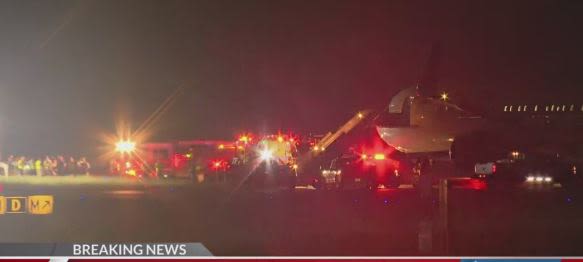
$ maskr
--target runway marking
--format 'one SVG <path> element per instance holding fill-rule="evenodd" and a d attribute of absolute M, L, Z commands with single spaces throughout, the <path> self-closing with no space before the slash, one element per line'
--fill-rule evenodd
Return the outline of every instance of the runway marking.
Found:
<path fill-rule="evenodd" d="M 317 189 L 310 185 L 306 186 L 295 186 L 295 189 L 298 190 L 315 190 Z M 412 189 L 415 187 L 411 184 L 403 184 L 399 186 L 398 189 Z M 381 186 L 378 188 L 381 189 L 385 187 Z"/>
<path fill-rule="evenodd" d="M 146 192 L 139 190 L 115 190 L 111 191 L 104 191 L 104 193 L 110 195 L 114 196 L 133 197 L 137 197 L 146 194 Z"/>
<path fill-rule="evenodd" d="M 411 189 L 415 187 L 411 184 L 403 184 L 398 187 L 401 189 Z"/>
<path fill-rule="evenodd" d="M 317 189 L 310 185 L 306 186 L 295 186 L 294 190 L 295 189 L 304 190 L 315 190 Z"/>

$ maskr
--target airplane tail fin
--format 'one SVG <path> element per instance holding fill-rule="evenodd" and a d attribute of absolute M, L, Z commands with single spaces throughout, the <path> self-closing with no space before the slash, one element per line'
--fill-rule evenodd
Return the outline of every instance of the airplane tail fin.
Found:
<path fill-rule="evenodd" d="M 417 80 L 416 87 L 419 93 L 424 96 L 434 96 L 438 93 L 436 89 L 439 79 L 438 69 L 441 63 L 442 51 L 441 45 L 438 43 L 433 43 L 430 48 L 425 62 L 421 68 L 419 72 Z"/>

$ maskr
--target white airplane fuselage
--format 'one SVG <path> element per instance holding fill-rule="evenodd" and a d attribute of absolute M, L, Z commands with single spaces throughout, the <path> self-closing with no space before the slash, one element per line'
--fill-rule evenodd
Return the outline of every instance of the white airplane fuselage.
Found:
<path fill-rule="evenodd" d="M 500 137 L 507 136 L 517 143 L 535 142 L 539 144 L 547 140 L 552 145 L 571 145 L 580 144 L 582 139 L 576 133 L 583 131 L 583 104 L 566 103 L 562 104 L 534 104 L 506 105 L 501 107 L 499 112 L 505 117 L 506 121 L 495 121 L 467 112 L 443 99 L 419 96 L 414 88 L 403 90 L 392 98 L 389 108 L 386 114 L 388 120 L 377 125 L 377 131 L 379 135 L 387 144 L 404 153 L 415 154 L 449 152 L 453 141 L 458 137 L 480 130 L 493 130 L 498 132 Z M 395 119 L 399 121 L 390 121 Z"/>
<path fill-rule="evenodd" d="M 410 154 L 448 152 L 455 137 L 459 135 L 467 133 L 485 126 L 485 121 L 482 117 L 469 114 L 458 107 L 443 100 L 432 98 L 427 98 L 416 95 L 411 89 L 406 89 L 392 98 L 388 113 L 390 119 L 392 114 L 406 120 L 394 125 L 389 121 L 377 126 L 377 130 L 381 138 L 389 145 L 402 152 Z"/>

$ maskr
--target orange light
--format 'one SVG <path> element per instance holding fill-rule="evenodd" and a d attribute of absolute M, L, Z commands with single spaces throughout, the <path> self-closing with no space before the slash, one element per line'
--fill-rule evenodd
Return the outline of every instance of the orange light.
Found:
<path fill-rule="evenodd" d="M 365 160 L 366 158 L 367 160 L 367 155 L 365 154 L 361 154 L 361 159 Z"/>
<path fill-rule="evenodd" d="M 447 93 L 443 92 L 440 97 L 441 99 L 441 100 L 445 101 L 449 99 L 449 97 Z"/>
<path fill-rule="evenodd" d="M 383 160 L 385 159 L 385 155 L 383 154 L 378 153 L 374 155 L 374 159 L 377 160 Z"/>
<path fill-rule="evenodd" d="M 132 170 L 127 170 L 126 173 L 127 175 L 132 176 L 136 176 L 137 174 L 135 170 L 131 169 Z"/>
<path fill-rule="evenodd" d="M 279 136 L 278 136 L 277 140 L 279 141 L 277 142 L 283 142 L 284 141 L 283 137 Z"/>
<path fill-rule="evenodd" d="M 221 143 L 218 147 L 218 149 L 222 150 L 223 149 L 226 147 L 222 144 Z"/>

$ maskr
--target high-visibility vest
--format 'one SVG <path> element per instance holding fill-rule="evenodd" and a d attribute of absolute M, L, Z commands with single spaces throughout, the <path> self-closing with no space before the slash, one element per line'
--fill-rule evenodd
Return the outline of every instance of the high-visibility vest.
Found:
<path fill-rule="evenodd" d="M 24 169 L 25 167 L 25 161 L 23 160 L 18 160 L 17 163 L 17 168 L 20 169 Z"/>

